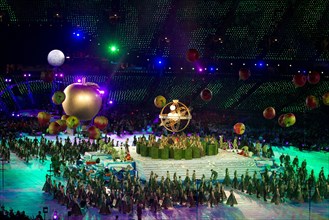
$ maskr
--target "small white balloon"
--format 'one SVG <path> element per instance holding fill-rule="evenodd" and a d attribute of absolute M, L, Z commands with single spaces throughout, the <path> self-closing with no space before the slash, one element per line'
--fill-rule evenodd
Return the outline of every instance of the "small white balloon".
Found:
<path fill-rule="evenodd" d="M 61 66 L 64 62 L 65 60 L 65 56 L 63 52 L 59 50 L 55 49 L 55 50 L 50 51 L 47 57 L 48 63 L 52 66 L 57 67 Z"/>

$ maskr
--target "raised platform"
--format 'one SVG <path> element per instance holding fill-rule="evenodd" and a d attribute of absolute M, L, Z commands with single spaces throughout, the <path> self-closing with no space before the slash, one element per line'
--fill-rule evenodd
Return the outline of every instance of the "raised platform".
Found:
<path fill-rule="evenodd" d="M 245 157 L 232 152 L 221 150 L 219 148 L 219 154 L 212 156 L 205 156 L 201 158 L 195 158 L 191 160 L 184 160 L 186 159 L 178 160 L 170 159 L 166 160 L 158 159 L 153 159 L 149 157 L 144 157 L 136 153 L 136 147 L 130 147 L 130 153 L 136 163 L 136 168 L 139 175 L 141 179 L 148 180 L 148 179 L 152 170 L 154 172 L 159 176 L 159 181 L 162 176 L 166 177 L 167 170 L 172 178 L 174 172 L 183 179 L 185 178 L 187 168 L 189 171 L 189 176 L 191 177 L 194 169 L 196 172 L 196 178 L 200 180 L 203 174 L 204 174 L 206 178 L 210 178 L 211 174 L 211 169 L 215 170 L 218 174 L 218 179 L 224 179 L 225 173 L 225 169 L 228 168 L 229 172 L 231 178 L 233 178 L 235 169 L 236 170 L 240 179 L 241 174 L 245 174 L 247 168 L 251 176 L 255 171 L 259 172 L 261 169 L 257 167 L 255 162 L 253 158 Z"/>

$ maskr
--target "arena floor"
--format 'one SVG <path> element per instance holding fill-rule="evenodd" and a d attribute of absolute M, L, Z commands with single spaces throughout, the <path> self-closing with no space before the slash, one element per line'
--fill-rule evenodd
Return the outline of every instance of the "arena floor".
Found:
<path fill-rule="evenodd" d="M 83 217 L 68 217 L 66 207 L 58 205 L 50 196 L 42 192 L 42 187 L 45 181 L 45 176 L 50 166 L 50 162 L 49 158 L 44 164 L 34 159 L 27 163 L 19 159 L 15 154 L 11 154 L 11 163 L 4 163 L 4 178 L 0 176 L 4 183 L 4 188 L 1 192 L 1 202 L 7 209 L 12 208 L 14 211 L 19 210 L 25 210 L 27 215 L 34 216 L 46 206 L 50 209 L 46 219 L 52 219 L 52 213 L 56 210 L 62 219 L 115 219 L 117 214 L 120 219 L 137 219 L 136 210 L 130 215 L 125 215 L 121 214 L 116 210 L 112 210 L 112 214 L 108 216 L 99 215 L 97 209 L 91 208 L 84 210 L 85 214 Z M 327 200 L 321 203 L 312 203 L 294 204 L 289 202 L 277 205 L 257 199 L 255 195 L 248 195 L 235 190 L 236 198 L 239 204 L 232 207 L 226 205 L 222 205 L 212 208 L 204 206 L 200 206 L 196 208 L 190 208 L 178 207 L 171 210 L 165 210 L 155 214 L 147 209 L 143 211 L 143 219 L 329 219 L 329 201 Z M 329 166 L 329 157 L 328 153 L 320 152 L 301 152 L 292 147 L 288 148 L 275 148 L 274 149 L 277 162 L 279 157 L 282 153 L 289 154 L 292 159 L 298 154 L 300 164 L 304 158 L 307 160 L 307 170 L 315 169 L 315 173 L 317 176 L 319 171 L 323 166 L 327 177 Z M 123 136 L 119 138 L 114 135 L 110 136 L 122 142 L 128 138 L 133 139 L 130 135 Z M 229 194 L 230 188 L 225 188 L 226 193 Z M 64 181 L 64 179 L 58 178 L 58 181 Z"/>

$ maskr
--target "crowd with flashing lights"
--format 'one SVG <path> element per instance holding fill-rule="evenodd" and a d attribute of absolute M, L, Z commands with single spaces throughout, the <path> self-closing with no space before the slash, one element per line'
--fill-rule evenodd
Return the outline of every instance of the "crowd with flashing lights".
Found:
<path fill-rule="evenodd" d="M 238 203 L 233 192 L 245 193 L 278 204 L 290 201 L 300 203 L 308 201 L 319 202 L 325 199 L 329 199 L 329 174 L 326 179 L 323 167 L 317 176 L 313 170 L 307 171 L 307 161 L 300 162 L 296 156 L 292 161 L 289 155 L 281 155 L 280 160 L 283 171 L 279 173 L 271 172 L 266 168 L 264 172 L 249 174 L 248 170 L 239 177 L 235 170 L 233 179 L 231 179 L 227 168 L 224 180 L 219 180 L 217 170 L 210 170 L 212 178 L 206 179 L 204 175 L 201 179 L 196 179 L 196 171 L 187 171 L 184 179 L 175 173 L 171 175 L 168 171 L 166 176 L 160 177 L 153 171 L 148 180 L 142 181 L 128 170 L 124 170 L 124 175 L 120 178 L 107 169 L 102 170 L 95 175 L 91 175 L 86 165 L 78 163 L 81 154 L 88 151 L 95 151 L 101 148 L 98 142 L 89 142 L 84 140 L 76 139 L 72 142 L 68 139 L 63 140 L 59 138 L 53 141 L 41 137 L 40 142 L 36 139 L 29 139 L 25 137 L 19 138 L 10 135 L 2 138 L 0 151 L 2 156 L 10 150 L 27 163 L 40 161 L 41 163 L 48 158 L 51 158 L 55 176 L 64 177 L 66 181 L 60 181 L 47 175 L 43 190 L 50 195 L 60 204 L 65 206 L 72 211 L 72 214 L 78 216 L 83 214 L 83 209 L 90 207 L 99 208 L 99 214 L 110 215 L 114 208 L 124 214 L 133 213 L 136 208 L 139 217 L 145 208 L 155 212 L 181 206 L 194 207 L 200 205 L 214 207 L 226 204 L 232 207 Z M 105 144 L 114 144 L 114 140 L 104 139 Z M 230 190 L 230 194 L 226 195 L 225 189 Z M 220 146 L 222 141 L 215 139 Z"/>

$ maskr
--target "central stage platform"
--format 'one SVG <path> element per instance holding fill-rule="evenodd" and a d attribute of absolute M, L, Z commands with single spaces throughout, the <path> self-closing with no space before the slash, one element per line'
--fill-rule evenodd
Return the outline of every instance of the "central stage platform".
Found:
<path fill-rule="evenodd" d="M 148 180 L 151 172 L 152 171 L 158 175 L 160 180 L 162 176 L 166 177 L 167 170 L 172 178 L 175 171 L 177 176 L 181 176 L 184 181 L 185 176 L 187 168 L 189 171 L 189 176 L 191 177 L 194 169 L 196 172 L 196 178 L 201 179 L 203 173 L 208 180 L 211 175 L 211 169 L 215 170 L 218 174 L 218 179 L 224 179 L 225 175 L 225 170 L 227 167 L 231 178 L 231 180 L 234 176 L 234 171 L 236 170 L 238 174 L 238 178 L 248 170 L 250 177 L 256 170 L 259 175 L 261 169 L 257 166 L 255 160 L 252 158 L 245 157 L 232 152 L 219 149 L 219 154 L 212 156 L 205 156 L 201 158 L 194 158 L 191 160 L 184 160 L 186 159 L 178 160 L 170 159 L 166 160 L 158 159 L 153 159 L 149 157 L 144 157 L 136 153 L 136 147 L 130 147 L 130 153 L 132 157 L 136 163 L 136 167 L 138 174 L 141 179 Z"/>
<path fill-rule="evenodd" d="M 125 141 L 128 137 L 130 146 L 129 148 L 130 154 L 136 164 L 136 170 L 139 177 L 143 180 L 148 180 L 151 172 L 152 171 L 158 175 L 160 180 L 162 176 L 166 177 L 168 171 L 169 171 L 171 178 L 175 172 L 179 176 L 184 180 L 186 175 L 186 170 L 189 169 L 189 176 L 191 177 L 194 169 L 196 172 L 196 178 L 201 179 L 203 173 L 208 180 L 211 175 L 211 169 L 215 170 L 218 174 L 218 179 L 222 180 L 225 176 L 225 169 L 228 168 L 231 179 L 234 177 L 234 172 L 236 169 L 239 179 L 243 173 L 245 175 L 247 168 L 251 177 L 256 170 L 258 175 L 259 175 L 262 168 L 256 164 L 256 160 L 251 157 L 246 157 L 233 152 L 219 149 L 219 154 L 212 156 L 205 156 L 201 158 L 194 158 L 190 160 L 181 159 L 181 160 L 170 159 L 166 160 L 160 159 L 154 159 L 142 156 L 136 153 L 136 147 L 132 145 L 132 135 L 127 135 L 123 137 L 119 137 L 115 135 L 110 135 L 110 137 L 116 141 Z M 64 135 L 62 134 L 58 136 L 65 140 L 68 136 L 73 141 L 75 136 L 71 135 Z M 55 136 L 46 135 L 45 137 L 51 140 L 55 140 Z M 134 135 L 138 138 L 141 134 Z M 30 138 L 34 138 L 34 136 L 27 136 Z"/>

